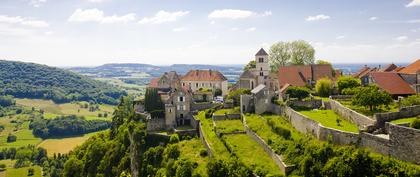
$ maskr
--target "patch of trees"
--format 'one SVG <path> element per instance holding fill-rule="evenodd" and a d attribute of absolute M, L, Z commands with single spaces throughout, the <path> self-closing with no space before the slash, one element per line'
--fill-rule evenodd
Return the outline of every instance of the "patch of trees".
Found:
<path fill-rule="evenodd" d="M 362 106 L 369 107 L 370 111 L 371 111 L 382 105 L 389 106 L 393 101 L 392 97 L 386 92 L 380 89 L 378 86 L 374 85 L 369 85 L 367 86 L 358 88 L 352 99 L 352 104 Z"/>
<path fill-rule="evenodd" d="M 353 92 L 354 89 L 360 86 L 361 86 L 360 80 L 351 76 L 342 76 L 338 78 L 337 82 L 337 86 L 339 93 L 347 95 L 352 95 L 356 92 Z"/>
<path fill-rule="evenodd" d="M 302 65 L 313 64 L 315 60 L 315 50 L 308 42 L 301 40 L 297 40 L 299 41 L 285 42 L 279 42 L 272 45 L 269 51 L 269 63 L 272 71 L 278 71 L 279 66 L 294 65 Z"/>
<path fill-rule="evenodd" d="M 150 113 L 152 117 L 156 117 L 160 118 L 164 117 L 164 111 L 165 113 L 163 102 L 162 102 L 160 97 L 158 94 L 158 90 L 155 88 L 147 88 L 146 90 L 144 103 L 145 105 L 145 111 L 149 112 Z"/>
<path fill-rule="evenodd" d="M 11 61 L 6 61 L 0 60 L 0 87 L 0 95 L 11 95 L 17 98 L 25 98 L 50 99 L 57 103 L 61 103 L 75 101 L 92 101 L 97 103 L 116 104 L 118 103 L 118 98 L 126 94 L 127 93 L 112 86 L 69 71 L 37 64 Z"/>
<path fill-rule="evenodd" d="M 333 83 L 330 79 L 326 78 L 323 78 L 318 80 L 315 86 L 315 90 L 318 95 L 322 97 L 327 97 L 331 95 L 333 91 Z"/>
<path fill-rule="evenodd" d="M 229 100 L 233 100 L 234 107 L 235 106 L 239 106 L 240 104 L 240 96 L 243 95 L 249 95 L 251 94 L 251 90 L 249 89 L 238 89 L 236 90 L 231 92 L 227 95 L 227 99 Z"/>
<path fill-rule="evenodd" d="M 9 143 L 16 142 L 17 138 L 17 136 L 9 133 L 7 137 L 7 143 Z"/>
<path fill-rule="evenodd" d="M 0 160 L 10 159 L 12 160 L 16 160 L 16 162 L 14 165 L 15 168 L 25 167 L 29 166 L 33 164 L 38 165 L 40 165 L 49 158 L 47 158 L 47 153 L 45 149 L 38 147 L 38 148 L 33 145 L 28 145 L 28 146 L 17 148 L 3 148 L 0 152 Z"/>
<path fill-rule="evenodd" d="M 0 107 L 6 107 L 10 106 L 15 105 L 15 101 L 12 96 L 0 96 Z"/>
<path fill-rule="evenodd" d="M 304 87 L 291 86 L 286 90 L 286 94 L 288 94 L 290 98 L 295 98 L 299 100 L 301 100 L 310 96 L 310 92 L 311 92 L 308 88 Z"/>
<path fill-rule="evenodd" d="M 103 120 L 87 120 L 81 117 L 76 116 L 72 115 L 70 116 L 66 116 L 58 117 L 54 119 L 45 119 L 41 118 L 35 119 L 31 122 L 29 126 L 33 131 L 34 135 L 42 138 L 46 138 L 58 136 L 71 136 L 80 135 L 88 133 L 107 129 L 111 126 L 110 122 Z"/>
<path fill-rule="evenodd" d="M 404 106 L 407 106 L 420 105 L 420 94 L 418 94 L 409 96 L 408 97 L 401 100 L 401 104 Z"/>

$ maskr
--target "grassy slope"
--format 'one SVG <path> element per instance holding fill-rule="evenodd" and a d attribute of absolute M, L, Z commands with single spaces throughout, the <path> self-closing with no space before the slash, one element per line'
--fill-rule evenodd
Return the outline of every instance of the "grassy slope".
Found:
<path fill-rule="evenodd" d="M 203 157 L 201 157 L 199 153 L 200 153 L 200 150 L 205 149 L 204 145 L 202 144 L 200 139 L 196 138 L 194 139 L 182 141 L 178 143 L 180 152 L 180 158 L 188 159 L 198 164 L 197 168 L 195 169 L 196 173 L 206 176 L 207 176 L 207 167 L 206 167 L 209 160 L 209 156 Z"/>
<path fill-rule="evenodd" d="M 48 156 L 50 156 L 50 157 L 54 155 L 54 153 L 59 154 L 57 153 L 65 154 L 69 152 L 86 141 L 89 138 L 94 135 L 104 131 L 99 131 L 101 132 L 95 132 L 76 137 L 59 138 L 55 139 L 47 139 L 38 144 L 38 147 L 41 147 L 47 150 Z"/>
<path fill-rule="evenodd" d="M 235 153 L 244 164 L 254 169 L 262 169 L 266 171 L 272 175 L 278 175 L 282 174 L 282 173 L 275 163 L 259 144 L 246 134 L 239 134 L 235 135 L 231 135 L 223 136 L 233 149 Z"/>
<path fill-rule="evenodd" d="M 6 129 L 2 132 L 0 134 L 0 147 L 2 148 L 16 147 L 28 146 L 26 145 L 31 144 L 35 145 L 41 142 L 43 140 L 40 138 L 35 137 L 32 133 L 32 130 L 29 130 L 29 121 L 27 121 L 22 123 L 17 132 L 13 131 L 13 127 L 12 123 L 9 122 L 9 124 L 6 123 Z M 17 142 L 7 143 L 7 137 L 9 133 L 11 133 L 17 136 Z M 2 122 L 6 121 L 7 123 L 7 118 L 1 118 Z"/>
<path fill-rule="evenodd" d="M 42 176 L 41 171 L 41 167 L 37 166 L 33 166 L 31 167 L 25 167 L 16 169 L 14 168 L 8 168 L 6 171 L 6 177 L 23 177 L 28 175 L 28 170 L 29 168 L 33 168 L 35 170 L 35 174 L 32 176 L 30 177 L 40 177 Z"/>
<path fill-rule="evenodd" d="M 91 113 L 88 109 L 80 108 L 80 105 L 76 103 L 57 104 L 50 100 L 32 99 L 16 99 L 17 106 L 18 105 L 31 108 L 34 107 L 37 109 L 41 109 L 44 110 L 44 117 L 47 118 L 54 118 L 58 116 L 59 115 L 74 115 L 83 116 L 87 119 L 99 119 L 103 120 L 105 119 L 110 120 L 113 112 L 114 106 L 102 104 L 99 106 L 99 110 L 92 112 Z M 103 113 L 101 114 L 108 113 L 108 118 L 98 117 L 99 113 Z"/>
<path fill-rule="evenodd" d="M 299 112 L 303 114 L 314 120 L 319 122 L 323 126 L 332 128 L 344 131 L 358 133 L 358 129 L 356 125 L 348 121 L 335 113 L 331 110 L 312 110 L 310 111 L 301 111 Z M 339 126 L 336 121 L 337 119 L 341 120 Z"/>
<path fill-rule="evenodd" d="M 228 157 L 231 155 L 230 154 L 224 145 L 213 130 L 213 124 L 211 119 L 206 119 L 205 117 L 205 113 L 203 112 L 199 112 L 199 114 L 195 117 L 201 120 L 202 128 L 206 139 L 214 152 L 213 152 L 215 156 L 225 158 L 223 157 Z"/>
<path fill-rule="evenodd" d="M 239 120 L 222 120 L 218 121 L 215 121 L 217 130 L 221 133 L 226 133 L 238 131 L 244 131 L 244 128 L 242 122 Z"/>
<path fill-rule="evenodd" d="M 417 117 L 412 117 L 410 118 L 405 118 L 392 121 L 391 122 L 391 123 L 398 124 L 405 123 L 409 123 L 413 122 L 416 118 Z"/>

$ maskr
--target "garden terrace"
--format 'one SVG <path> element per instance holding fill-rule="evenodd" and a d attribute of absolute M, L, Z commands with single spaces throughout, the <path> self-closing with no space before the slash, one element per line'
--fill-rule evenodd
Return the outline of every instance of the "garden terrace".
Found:
<path fill-rule="evenodd" d="M 391 123 L 397 124 L 401 124 L 410 123 L 414 121 L 417 117 L 411 117 L 409 118 L 404 118 L 391 121 Z"/>
<path fill-rule="evenodd" d="M 282 173 L 278 167 L 268 154 L 264 150 L 259 144 L 246 134 L 237 134 L 235 135 L 226 135 L 222 137 L 226 143 L 227 147 L 239 158 L 239 160 L 252 169 L 254 173 L 260 176 L 281 175 Z"/>
<path fill-rule="evenodd" d="M 217 132 L 222 134 L 231 133 L 240 132 L 244 132 L 244 128 L 242 123 L 240 119 L 234 119 L 230 120 L 221 120 L 215 121 L 216 128 Z"/>
<path fill-rule="evenodd" d="M 357 112 L 370 117 L 371 119 L 375 113 L 395 112 L 397 112 L 399 111 L 398 105 L 396 103 L 392 103 L 389 107 L 383 106 L 379 106 L 375 109 L 371 111 L 368 107 L 353 105 L 351 100 L 336 100 L 339 102 L 344 106 Z"/>
<path fill-rule="evenodd" d="M 209 119 L 205 118 L 205 113 L 204 111 L 200 111 L 195 117 L 195 118 L 200 120 L 202 130 L 205 138 L 209 144 L 212 150 L 215 157 L 227 158 L 230 157 L 230 154 L 226 147 L 225 147 L 223 143 L 217 136 L 214 130 L 213 129 L 213 123 L 212 119 Z"/>
<path fill-rule="evenodd" d="M 204 156 L 200 155 L 201 152 L 206 150 L 205 149 L 199 138 L 193 138 L 195 139 L 180 141 L 182 142 L 177 143 L 179 147 L 180 153 L 180 158 L 182 159 L 186 159 L 197 163 L 197 168 L 194 169 L 194 173 L 199 174 L 203 176 L 207 176 L 207 170 L 206 172 L 207 167 L 206 167 L 209 160 L 209 159 L 208 155 Z"/>
<path fill-rule="evenodd" d="M 219 115 L 232 114 L 239 114 L 240 112 L 239 107 L 236 107 L 232 109 L 220 109 L 214 112 L 215 115 Z"/>
<path fill-rule="evenodd" d="M 358 127 L 354 124 L 343 118 L 331 110 L 310 110 L 308 111 L 298 111 L 302 114 L 320 123 L 321 125 L 339 130 L 350 132 L 358 133 L 359 132 Z"/>

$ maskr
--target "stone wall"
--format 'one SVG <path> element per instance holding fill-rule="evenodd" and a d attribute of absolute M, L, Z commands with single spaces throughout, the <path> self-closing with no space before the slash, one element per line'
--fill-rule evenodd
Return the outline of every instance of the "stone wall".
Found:
<path fill-rule="evenodd" d="M 374 116 L 375 121 L 376 119 L 376 124 L 377 128 L 382 128 L 384 127 L 386 122 L 388 122 L 399 119 L 403 118 L 414 117 L 418 115 L 420 115 L 420 105 L 414 105 L 416 106 L 404 107 L 399 110 L 399 112 L 380 113 L 376 113 Z"/>
<path fill-rule="evenodd" d="M 359 134 L 350 132 L 347 132 L 339 130 L 326 127 L 323 126 L 319 124 L 319 130 L 318 139 L 325 141 L 328 141 L 331 137 L 331 141 L 335 144 L 343 145 L 356 144 L 358 143 Z"/>
<path fill-rule="evenodd" d="M 360 139 L 359 146 L 368 148 L 375 151 L 385 155 L 389 155 L 389 151 L 390 147 L 389 142 L 389 138 L 384 138 L 370 133 L 364 132 L 360 132 Z"/>
<path fill-rule="evenodd" d="M 316 137 L 318 137 L 319 129 L 319 124 L 317 121 L 310 119 L 303 115 L 295 111 L 291 108 L 289 107 L 285 107 L 285 114 L 292 126 L 299 131 L 306 134 L 310 134 Z"/>
<path fill-rule="evenodd" d="M 146 125 L 146 127 L 147 131 L 151 131 L 164 130 L 166 129 L 165 120 L 164 118 L 151 118 L 153 119 L 148 119 Z"/>
<path fill-rule="evenodd" d="M 191 106 L 191 111 L 199 111 L 211 108 L 219 104 L 216 103 L 204 102 L 202 103 L 192 103 Z"/>
<path fill-rule="evenodd" d="M 330 99 L 350 99 L 354 96 L 350 95 L 332 95 L 331 94 Z"/>
<path fill-rule="evenodd" d="M 390 144 L 391 148 L 390 149 L 390 154 L 395 157 L 402 160 L 420 164 L 420 130 L 402 126 L 396 125 L 391 123 L 387 123 L 389 128 Z"/>
<path fill-rule="evenodd" d="M 297 100 L 292 100 L 289 102 L 291 106 L 304 107 L 313 109 L 317 109 L 321 107 L 322 105 L 322 100 L 320 99 L 312 99 L 310 100 L 303 101 Z"/>
<path fill-rule="evenodd" d="M 199 130 L 198 128 L 200 138 L 208 153 L 211 159 L 213 156 L 213 152 L 210 145 L 209 144 L 205 138 L 204 132 L 202 130 L 202 126 L 200 122 L 199 125 Z"/>
<path fill-rule="evenodd" d="M 212 119 L 215 121 L 223 120 L 232 119 L 240 119 L 241 117 L 241 115 L 239 114 L 225 114 L 221 115 L 213 114 Z"/>
<path fill-rule="evenodd" d="M 329 103 L 330 101 L 331 108 L 334 112 L 338 114 L 342 117 L 355 124 L 359 127 L 358 128 L 362 130 L 371 125 L 374 125 L 376 121 L 375 120 L 368 117 L 350 109 L 344 106 L 336 100 L 330 99 Z"/>

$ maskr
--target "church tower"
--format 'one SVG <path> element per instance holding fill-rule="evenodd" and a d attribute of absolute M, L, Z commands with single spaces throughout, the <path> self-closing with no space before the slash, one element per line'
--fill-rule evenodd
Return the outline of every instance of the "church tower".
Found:
<path fill-rule="evenodd" d="M 261 84 L 267 85 L 268 84 L 267 82 L 270 70 L 269 64 L 268 61 L 268 55 L 264 49 L 262 48 L 255 54 L 256 66 L 255 75 L 259 76 L 258 77 L 258 85 Z"/>

